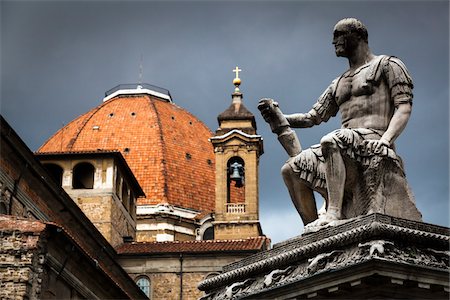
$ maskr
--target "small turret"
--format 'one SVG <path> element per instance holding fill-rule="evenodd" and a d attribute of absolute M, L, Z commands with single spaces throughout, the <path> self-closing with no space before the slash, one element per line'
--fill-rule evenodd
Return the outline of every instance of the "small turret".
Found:
<path fill-rule="evenodd" d="M 259 157 L 263 152 L 263 145 L 261 136 L 256 134 L 256 126 L 255 117 L 243 104 L 243 95 L 240 90 L 241 80 L 238 75 L 241 69 L 237 67 L 232 71 L 237 74 L 233 81 L 235 88 L 230 106 L 218 116 L 219 127 L 214 136 L 210 139 L 214 147 L 216 162 L 216 197 L 214 231 L 215 239 L 237 239 L 261 236 L 262 232 L 259 220 L 258 171 Z"/>

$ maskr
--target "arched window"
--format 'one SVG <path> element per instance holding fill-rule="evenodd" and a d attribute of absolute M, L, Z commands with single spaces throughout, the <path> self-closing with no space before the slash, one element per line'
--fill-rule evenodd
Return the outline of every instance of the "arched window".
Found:
<path fill-rule="evenodd" d="M 208 227 L 204 232 L 202 238 L 202 240 L 214 240 L 214 227 L 210 226 L 212 227 Z"/>
<path fill-rule="evenodd" d="M 145 276 L 141 276 L 137 278 L 136 283 L 139 288 L 143 291 L 148 298 L 151 298 L 150 293 L 151 289 L 150 282 L 149 278 Z"/>
<path fill-rule="evenodd" d="M 62 184 L 63 173 L 63 169 L 58 165 L 50 163 L 46 164 L 44 164 L 44 167 L 51 177 L 52 178 L 54 179 L 57 184 L 61 186 Z"/>
<path fill-rule="evenodd" d="M 72 184 L 74 189 L 92 189 L 94 184 L 94 177 L 95 169 L 93 165 L 89 163 L 79 163 L 74 167 L 73 172 L 73 177 Z"/>
<path fill-rule="evenodd" d="M 227 163 L 227 176 L 228 174 L 227 183 L 227 203 L 231 204 L 236 203 L 245 203 L 245 163 L 243 159 L 237 156 L 231 158 Z M 234 206 L 230 206 L 231 209 Z"/>

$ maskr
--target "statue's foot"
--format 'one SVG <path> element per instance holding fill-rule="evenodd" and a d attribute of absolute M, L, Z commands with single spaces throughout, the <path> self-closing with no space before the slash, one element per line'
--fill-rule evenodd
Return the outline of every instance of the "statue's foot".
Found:
<path fill-rule="evenodd" d="M 319 215 L 318 219 L 308 224 L 304 227 L 304 233 L 308 233 L 317 231 L 322 228 L 330 226 L 337 225 L 337 224 L 340 219 L 335 215 L 327 212 L 327 213 Z"/>
<path fill-rule="evenodd" d="M 324 214 L 319 216 L 319 218 L 313 222 L 307 225 L 318 226 L 324 226 L 340 219 L 335 215 L 327 212 L 327 213 Z"/>

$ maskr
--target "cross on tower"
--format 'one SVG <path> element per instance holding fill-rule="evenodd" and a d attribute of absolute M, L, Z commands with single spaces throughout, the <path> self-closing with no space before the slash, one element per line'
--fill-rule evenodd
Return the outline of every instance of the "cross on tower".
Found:
<path fill-rule="evenodd" d="M 236 67 L 233 71 L 235 74 L 236 72 L 236 79 L 240 78 L 239 77 L 239 72 L 243 70 L 239 69 L 236 65 Z"/>

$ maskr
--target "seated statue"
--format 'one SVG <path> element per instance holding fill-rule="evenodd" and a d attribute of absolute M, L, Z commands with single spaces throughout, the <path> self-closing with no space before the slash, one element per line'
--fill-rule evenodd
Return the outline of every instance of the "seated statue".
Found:
<path fill-rule="evenodd" d="M 282 169 L 282 175 L 292 200 L 305 225 L 312 227 L 320 227 L 337 221 L 375 212 L 421 221 L 421 215 L 415 206 L 414 199 L 406 181 L 401 158 L 396 154 L 394 142 L 404 129 L 410 116 L 412 107 L 412 80 L 404 64 L 397 57 L 372 54 L 369 48 L 367 30 L 360 20 L 349 18 L 340 21 L 334 26 L 333 43 L 337 56 L 346 57 L 349 62 L 349 69 L 333 81 L 313 106 L 310 112 L 285 115 L 280 110 L 277 102 L 266 98 L 261 100 L 258 107 L 264 118 L 269 124 L 290 157 Z M 327 121 L 339 112 L 341 113 L 342 127 L 321 138 L 320 144 L 302 151 L 298 137 L 291 128 L 307 128 Z M 325 206 L 322 213 L 318 213 L 313 191 L 320 193 L 325 198 Z"/>

